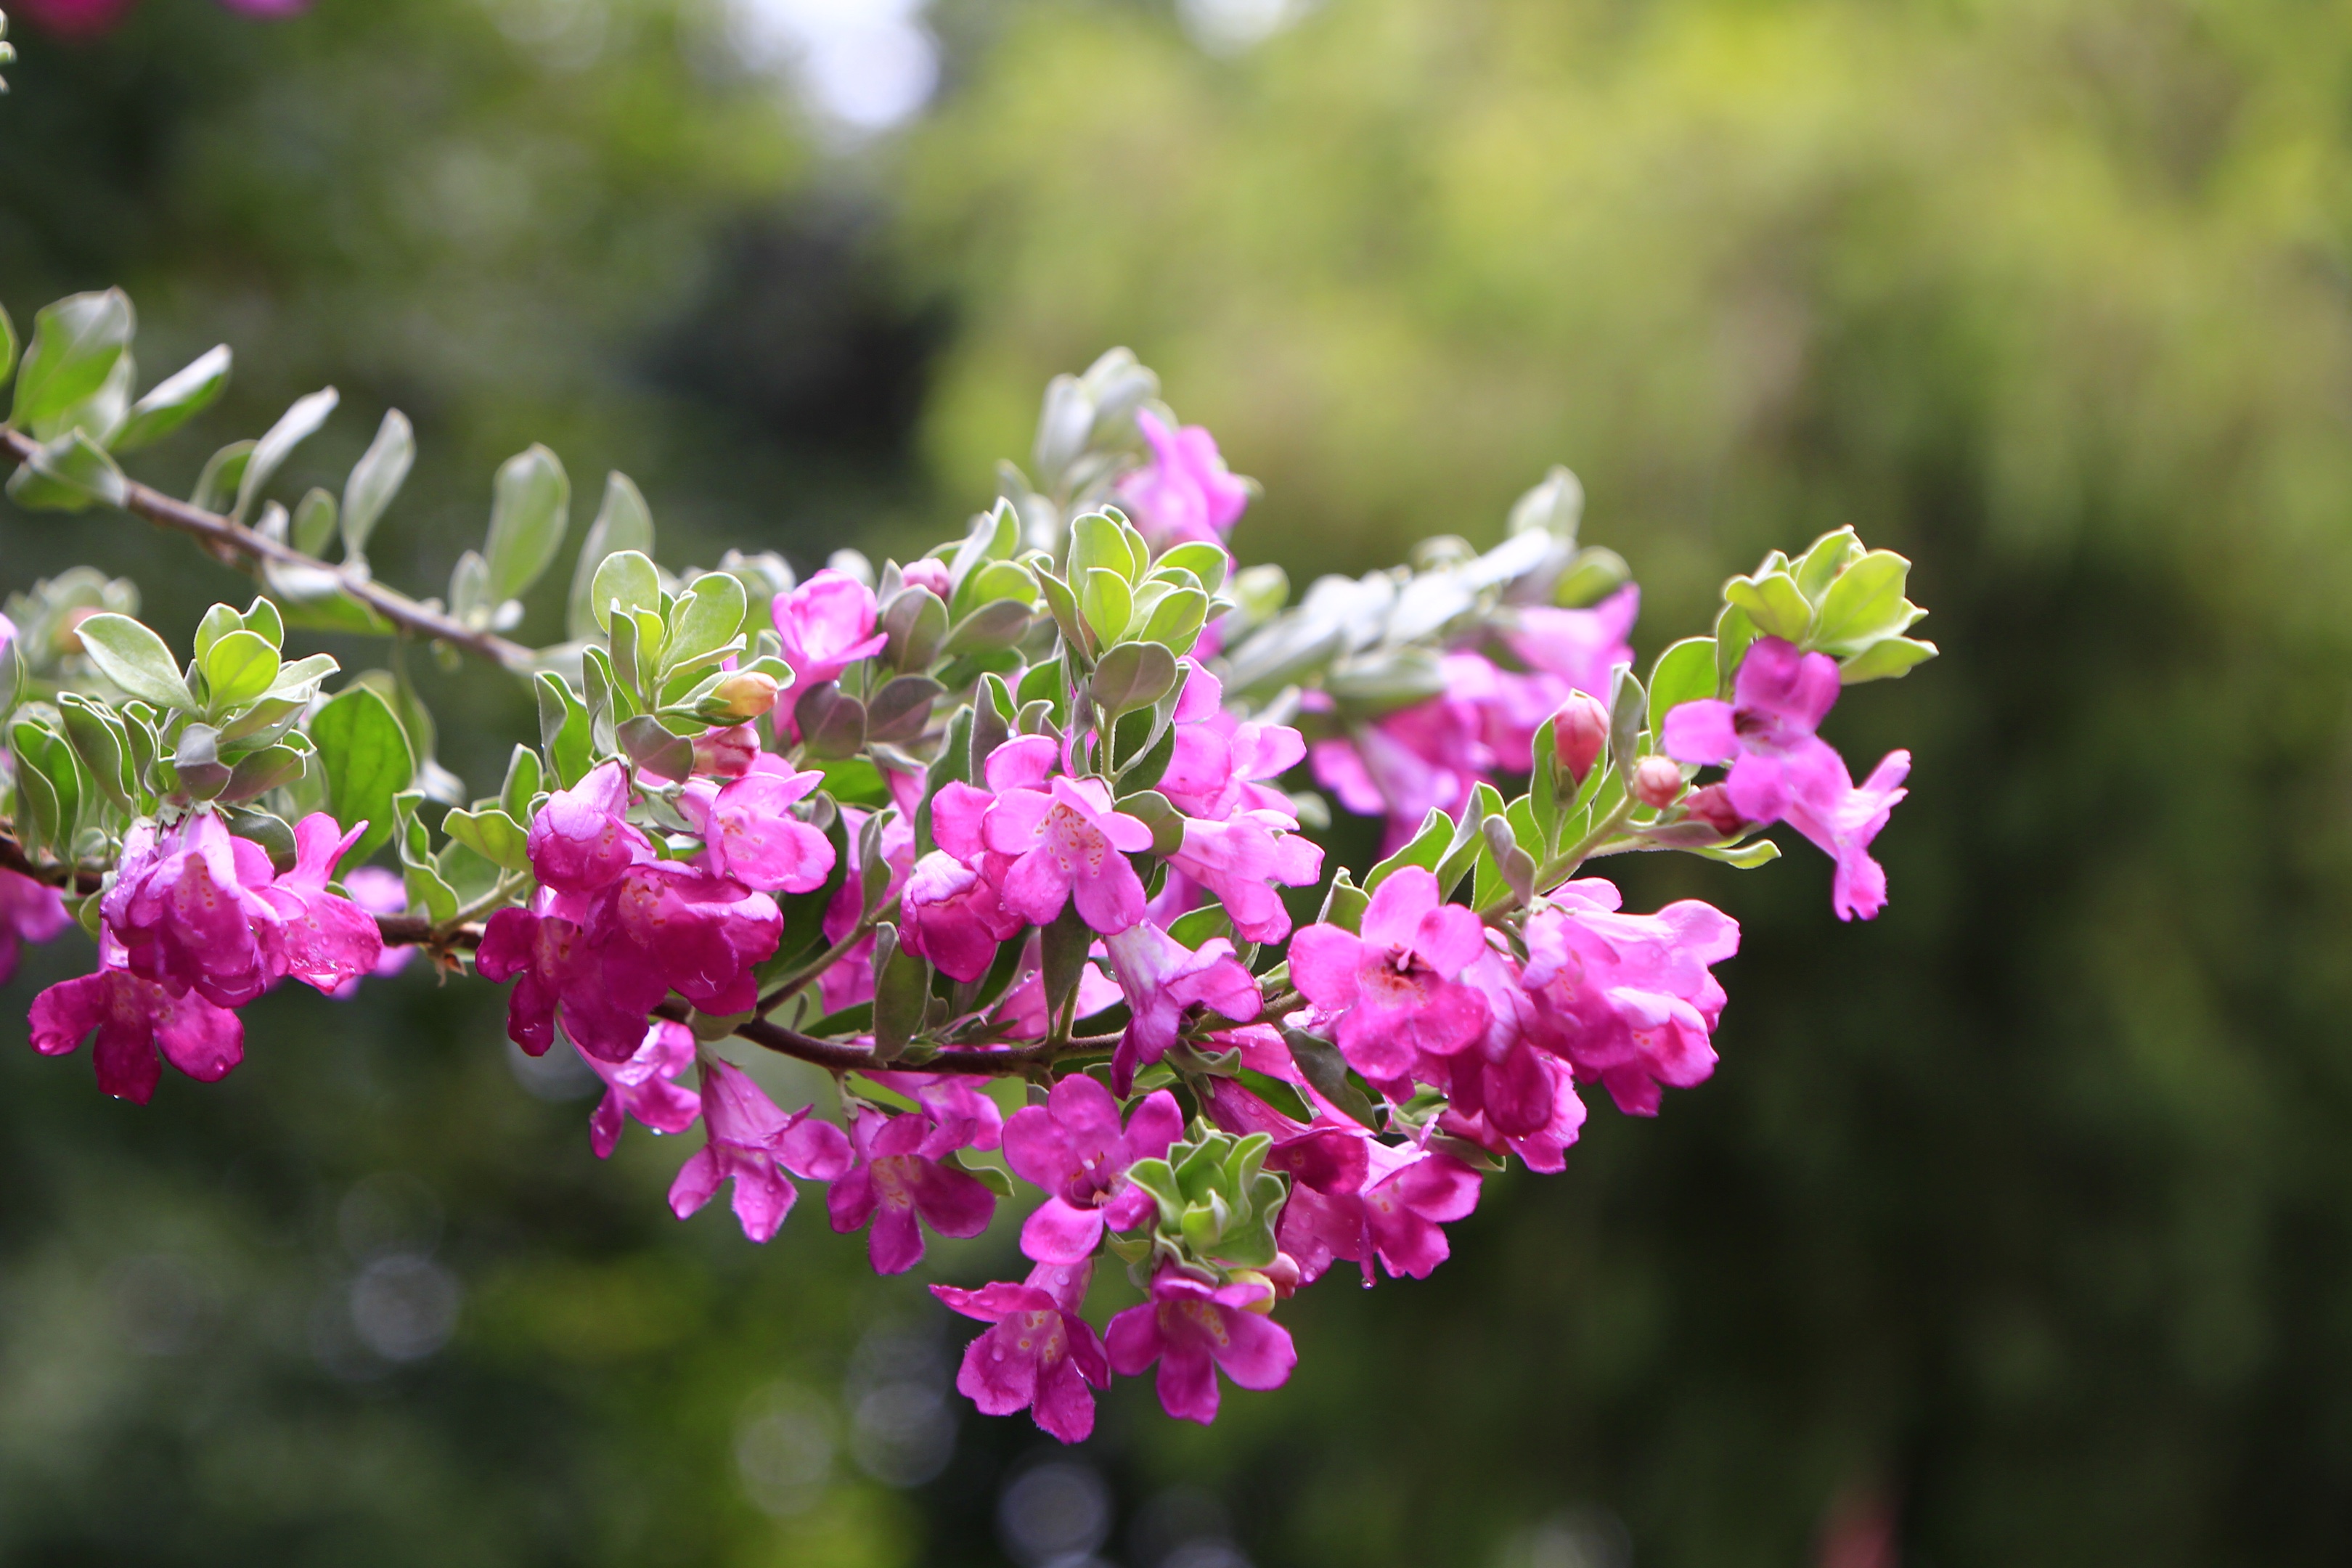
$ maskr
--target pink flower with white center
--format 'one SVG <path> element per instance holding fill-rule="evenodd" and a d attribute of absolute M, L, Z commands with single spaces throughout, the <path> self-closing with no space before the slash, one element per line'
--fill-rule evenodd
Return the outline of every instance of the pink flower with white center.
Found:
<path fill-rule="evenodd" d="M 1727 998 L 1707 967 L 1738 952 L 1738 924 L 1702 901 L 1680 900 L 1648 917 L 1622 914 L 1618 889 L 1604 879 L 1586 879 L 1560 887 L 1528 919 L 1524 983 L 1536 1003 L 1554 1019 L 1550 1037 L 1581 1079 L 1601 1080 L 1627 1114 L 1655 1115 L 1663 1086 L 1690 1087 L 1710 1076 L 1717 1058 L 1709 1038 Z"/>
<path fill-rule="evenodd" d="M 935 850 L 916 863 L 901 895 L 899 932 L 901 943 L 908 951 L 929 961 L 954 980 L 969 983 L 980 980 L 996 960 L 1000 943 L 1026 928 L 1021 918 L 1003 909 L 997 889 L 975 871 L 945 852 Z"/>
<path fill-rule="evenodd" d="M 836 1233 L 847 1234 L 871 1223 L 868 1257 L 877 1274 L 904 1273 L 920 1260 L 926 1248 L 917 1218 L 942 1236 L 960 1238 L 980 1235 L 992 1217 L 996 1195 L 973 1175 L 946 1161 L 955 1150 L 973 1144 L 971 1126 L 960 1120 L 943 1126 L 923 1112 L 890 1116 L 869 1107 L 860 1109 L 852 1132 L 861 1162 L 834 1184 L 828 1197 L 829 1218 Z"/>
<path fill-rule="evenodd" d="M 193 989 L 216 1006 L 236 1007 L 252 1000 L 278 977 L 269 962 L 278 913 L 257 893 L 275 876 L 265 851 L 249 841 L 232 837 L 217 815 L 199 810 L 169 828 L 142 820 L 126 835 L 118 879 L 100 904 L 105 925 L 123 948 L 123 967 L 140 978 L 155 982 L 176 995 Z"/>
<path fill-rule="evenodd" d="M 1137 411 L 1136 422 L 1153 456 L 1150 465 L 1123 476 L 1117 486 L 1119 498 L 1155 552 L 1182 542 L 1196 541 L 1220 544 L 1247 506 L 1252 491 L 1247 481 L 1229 473 L 1213 435 L 1202 426 L 1187 426 L 1173 429 L 1148 409 Z"/>
<path fill-rule="evenodd" d="M 1210 1424 L 1220 1406 L 1219 1369 L 1239 1387 L 1265 1392 L 1284 1384 L 1297 1361 L 1290 1334 L 1261 1312 L 1273 1298 L 1269 1286 L 1238 1282 L 1213 1287 L 1168 1267 L 1153 1279 L 1150 1300 L 1114 1316 L 1104 1337 L 1112 1368 L 1121 1375 L 1135 1376 L 1158 1362 L 1157 1392 L 1169 1416 Z"/>
<path fill-rule="evenodd" d="M 298 861 L 293 868 L 255 892 L 279 917 L 268 933 L 272 973 L 289 974 L 329 994 L 376 970 L 385 956 L 374 916 L 349 900 L 326 891 L 339 861 L 367 828 L 363 821 L 344 834 L 328 813 L 313 813 L 294 826 Z"/>
<path fill-rule="evenodd" d="M 1092 1389 L 1108 1389 L 1111 1377 L 1103 1342 L 1080 1313 L 1094 1266 L 1088 1258 L 1071 1265 L 1038 1263 L 1021 1285 L 995 1281 L 974 1291 L 934 1284 L 932 1293 L 957 1313 L 993 1325 L 966 1347 L 956 1385 L 984 1415 L 1005 1415 L 1028 1407 L 1039 1427 L 1068 1445 L 1082 1441 L 1092 1433 L 1095 1413 Z"/>
<path fill-rule="evenodd" d="M 1113 1062 L 1113 1085 L 1122 1096 L 1131 1086 L 1136 1070 L 1159 1060 L 1179 1039 L 1188 1010 L 1197 1005 L 1216 1016 L 1246 1024 L 1255 1020 L 1264 1005 L 1255 980 L 1238 961 L 1230 942 L 1219 937 L 1203 942 L 1198 950 L 1188 949 L 1160 927 L 1141 921 L 1103 941 L 1113 972 L 1131 1014 Z"/>
<path fill-rule="evenodd" d="M 888 639 L 875 631 L 878 613 L 875 595 L 866 585 L 835 570 L 827 569 L 772 600 L 772 616 L 782 647 L 782 657 L 793 672 L 793 692 L 804 693 L 823 682 L 836 680 L 848 667 L 882 651 Z M 780 727 L 786 721 L 790 704 L 781 702 L 775 710 Z"/>
<path fill-rule="evenodd" d="M 0 870 L 0 984 L 13 976 L 19 961 L 21 942 L 45 943 L 59 934 L 72 921 L 58 890 L 15 871 Z"/>
<path fill-rule="evenodd" d="M 1661 744 L 1679 763 L 1730 765 L 1724 785 L 1730 803 L 1746 821 L 1763 825 L 1786 820 L 1834 860 L 1833 907 L 1842 920 L 1874 918 L 1885 905 L 1885 874 L 1867 850 L 1899 800 L 1911 759 L 1907 750 L 1889 752 L 1857 790 L 1843 758 L 1815 732 L 1841 692 L 1836 662 L 1822 653 L 1801 654 L 1785 639 L 1765 637 L 1748 647 L 1736 679 L 1734 702 L 1703 699 L 1676 706 L 1666 717 Z"/>
<path fill-rule="evenodd" d="M 680 1220 L 688 1217 L 709 1203 L 722 1180 L 734 1181 L 732 1207 L 748 1240 L 763 1244 L 774 1236 L 795 1202 L 798 1193 L 786 1173 L 821 1182 L 836 1179 L 850 1168 L 853 1157 L 849 1141 L 833 1123 L 814 1117 L 812 1106 L 789 1114 L 782 1112 L 744 1072 L 719 1058 L 704 1061 L 700 1104 L 709 1141 L 681 1169 L 669 1190 L 670 1207 Z"/>
<path fill-rule="evenodd" d="M 836 854 L 825 834 L 790 815 L 789 807 L 816 789 L 824 778 L 820 771 L 794 772 L 782 759 L 764 754 L 755 759 L 745 774 L 721 786 L 702 779 L 690 782 L 681 794 L 681 807 L 703 832 L 710 869 L 762 892 L 805 893 L 823 886 L 832 871 Z"/>
<path fill-rule="evenodd" d="M 1360 936 L 1325 923 L 1299 930 L 1290 947 L 1291 980 L 1317 1008 L 1339 1015 L 1335 1041 L 1351 1065 L 1373 1081 L 1393 1082 L 1411 1073 L 1420 1055 L 1448 1056 L 1475 1043 L 1490 1020 L 1487 1005 L 1476 988 L 1460 979 L 1463 970 L 1486 950 L 1482 925 L 1471 910 L 1441 902 L 1437 878 L 1427 869 L 1408 866 L 1391 874 L 1375 891 L 1360 922 Z"/>
<path fill-rule="evenodd" d="M 1114 809 L 1108 787 L 1098 779 L 1052 778 L 1049 790 L 1014 789 L 1001 793 L 984 818 L 982 836 L 988 849 L 1012 860 L 1000 883 L 1004 907 L 1034 924 L 1046 926 L 1073 900 L 1089 928 L 1106 934 L 1125 931 L 1143 919 L 1146 900 L 1140 879 L 1125 855 L 1150 849 L 1152 830 L 1141 821 Z"/>
<path fill-rule="evenodd" d="M 100 936 L 100 968 L 97 973 L 47 987 L 35 1000 L 29 1014 L 31 1044 L 45 1056 L 68 1055 L 95 1032 L 94 1065 L 101 1091 L 144 1105 L 150 1099 L 162 1075 L 158 1056 L 199 1082 L 217 1082 L 242 1060 L 242 1021 L 229 1009 L 214 1005 L 192 989 L 175 996 L 165 985 L 135 975 L 122 966 L 121 948 L 110 933 Z"/>
<path fill-rule="evenodd" d="M 1005 1125 L 1003 1151 L 1013 1173 L 1048 1193 L 1047 1202 L 1033 1212 L 1022 1228 L 1021 1246 L 1026 1256 L 1044 1264 L 1076 1264 L 1092 1256 L 1106 1230 L 1129 1231 L 1157 1212 L 1151 1194 L 1128 1182 L 1127 1170 L 1136 1160 L 1162 1157 L 1182 1133 L 1182 1114 L 1171 1094 L 1162 1089 L 1146 1097 L 1122 1129 L 1119 1100 L 1098 1082 L 1081 1072 L 1056 1082 L 1045 1104 L 1017 1110 Z"/>
<path fill-rule="evenodd" d="M 612 761 L 598 765 L 571 789 L 554 792 L 533 819 L 527 835 L 527 852 L 538 880 L 559 892 L 579 896 L 593 894 L 611 884 L 631 865 L 655 858 L 651 843 L 643 831 L 625 820 L 630 802 L 629 775 L 623 763 Z"/>
<path fill-rule="evenodd" d="M 341 879 L 353 903 L 373 916 L 401 916 L 409 906 L 404 878 L 399 874 L 379 867 L 361 866 L 342 874 Z M 386 945 L 370 973 L 383 978 L 400 973 L 416 954 L 415 947 Z M 351 1000 L 360 994 L 358 976 L 340 983 L 329 994 L 340 1001 Z"/>
<path fill-rule="evenodd" d="M 636 1053 L 623 1063 L 609 1063 L 583 1050 L 577 1054 L 605 1085 L 605 1092 L 590 1121 L 592 1147 L 598 1158 L 610 1158 L 630 1118 L 660 1134 L 683 1132 L 700 1114 L 701 1098 L 673 1080 L 697 1060 L 693 1033 L 684 1025 L 666 1019 L 653 1022 Z"/>

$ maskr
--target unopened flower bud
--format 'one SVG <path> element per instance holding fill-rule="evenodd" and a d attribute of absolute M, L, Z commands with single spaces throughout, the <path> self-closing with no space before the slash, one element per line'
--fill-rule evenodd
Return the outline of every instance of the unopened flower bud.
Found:
<path fill-rule="evenodd" d="M 748 723 L 728 728 L 710 731 L 692 741 L 694 773 L 729 780 L 741 777 L 749 772 L 761 749 L 757 735 Z"/>
<path fill-rule="evenodd" d="M 782 684 L 769 675 L 755 671 L 739 671 L 723 679 L 698 710 L 701 716 L 715 722 L 740 724 L 763 716 L 775 707 Z"/>
<path fill-rule="evenodd" d="M 1265 1287 L 1265 1293 L 1254 1299 L 1246 1304 L 1245 1310 L 1270 1316 L 1278 1299 L 1288 1293 L 1282 1289 L 1268 1271 L 1248 1268 L 1234 1268 L 1229 1271 L 1231 1279 L 1237 1283 Z"/>
<path fill-rule="evenodd" d="M 1553 716 L 1553 747 L 1559 765 L 1580 784 L 1604 749 L 1609 731 L 1609 715 L 1605 707 L 1591 695 L 1579 691 L 1573 693 Z"/>
<path fill-rule="evenodd" d="M 927 557 L 902 567 L 902 582 L 908 586 L 921 586 L 928 589 L 944 602 L 951 598 L 951 584 L 947 563 L 936 558 Z"/>
<path fill-rule="evenodd" d="M 1654 754 L 1642 759 L 1634 767 L 1630 783 L 1630 792 L 1636 800 L 1654 808 L 1663 808 L 1672 804 L 1683 792 L 1684 781 L 1680 766 L 1670 758 Z"/>
<path fill-rule="evenodd" d="M 1713 784 L 1693 792 L 1684 804 L 1689 817 L 1707 824 L 1726 838 L 1734 836 L 1745 826 L 1745 819 L 1730 800 L 1727 790 L 1722 784 Z"/>

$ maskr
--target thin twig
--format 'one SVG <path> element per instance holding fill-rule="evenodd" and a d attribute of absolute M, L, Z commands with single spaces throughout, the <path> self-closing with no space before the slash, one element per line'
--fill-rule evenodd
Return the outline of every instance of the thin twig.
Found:
<path fill-rule="evenodd" d="M 233 519 L 197 508 L 136 481 L 126 480 L 121 509 L 160 526 L 194 535 L 227 564 L 268 563 L 324 573 L 332 577 L 340 589 L 409 633 L 457 646 L 511 670 L 527 669 L 537 658 L 533 650 L 490 633 L 471 628 L 447 616 L 429 609 L 401 594 L 266 537 Z M 39 451 L 40 444 L 20 431 L 0 428 L 0 452 L 21 465 Z"/>

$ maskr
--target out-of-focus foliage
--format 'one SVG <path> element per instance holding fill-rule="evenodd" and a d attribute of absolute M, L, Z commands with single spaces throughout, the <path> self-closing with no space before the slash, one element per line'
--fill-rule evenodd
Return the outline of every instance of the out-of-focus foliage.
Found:
<path fill-rule="evenodd" d="M 1801 1562 L 1827 1515 L 1896 1508 L 1907 1561 L 2036 1564 L 2333 1562 L 2352 1519 L 2351 842 L 2347 816 L 2352 345 L 2352 14 L 2332 5 L 1328 0 L 1253 49 L 1207 54 L 1156 3 L 958 0 L 936 18 L 961 55 L 937 118 L 910 145 L 814 160 L 767 89 L 728 61 L 717 9 L 643 0 L 333 0 L 282 28 L 154 0 L 114 39 L 73 50 L 26 35 L 0 115 L 0 286 L 12 308 L 117 281 L 139 297 L 160 367 L 229 339 L 238 387 L 159 459 L 185 462 L 331 379 L 346 412 L 297 462 L 340 473 L 394 401 L 419 418 L 415 522 L 376 550 L 387 577 L 436 583 L 486 514 L 494 463 L 532 439 L 640 479 L 666 531 L 817 558 L 859 526 L 926 538 L 977 503 L 994 458 L 1025 450 L 1039 381 L 1129 342 L 1267 488 L 1234 542 L 1300 576 L 1379 565 L 1426 531 L 1493 542 L 1510 496 L 1563 460 L 1591 492 L 1585 535 L 1633 561 L 1654 626 L 1677 625 L 1767 543 L 1848 523 L 1913 557 L 1948 658 L 1832 722 L 1850 756 L 1913 744 L 1915 793 L 1881 844 L 1895 900 L 1873 928 L 1832 930 L 1816 875 L 1643 870 L 1630 902 L 1696 892 L 1746 922 L 1717 1079 L 1639 1131 L 1599 1110 L 1563 1178 L 1497 1185 L 1433 1279 L 1299 1301 L 1307 1360 L 1282 1394 L 1233 1400 L 1213 1436 L 1126 1422 L 1120 1389 L 1086 1459 L 1120 1482 L 1112 1558 L 1148 1568 L 1223 1505 L 1258 1563 L 1612 1563 L 1620 1517 L 1643 1565 Z M 583 1104 L 519 1091 L 482 1003 L 414 975 L 358 1008 L 289 997 L 230 1081 L 121 1107 L 25 1051 L 0 1063 L 0 1552 L 21 1562 L 1001 1563 L 1035 1434 L 966 1417 L 946 1472 L 926 1487 L 945 1321 L 873 1281 L 806 1206 L 768 1250 L 657 1209 L 679 1148 L 632 1133 L 612 1170 L 587 1158 Z M 186 596 L 145 609 L 177 640 L 229 579 L 119 519 L 5 516 L 11 574 L 168 560 Z M 478 678 L 435 692 L 451 731 L 529 731 L 511 691 Z M 953 310 L 926 420 L 934 503 L 898 460 L 939 316 Z M 906 283 L 894 303 L 857 225 L 897 205 Z M 367 1345 L 418 1346 L 456 1281 L 454 1339 L 410 1363 Z M 997 1238 L 939 1253 L 940 1277 L 971 1282 Z"/>

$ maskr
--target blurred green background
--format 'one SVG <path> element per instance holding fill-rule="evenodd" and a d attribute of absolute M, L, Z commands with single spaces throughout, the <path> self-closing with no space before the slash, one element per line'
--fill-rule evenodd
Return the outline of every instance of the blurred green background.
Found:
<path fill-rule="evenodd" d="M 1915 792 L 1881 841 L 1895 901 L 1874 926 L 1840 928 L 1809 850 L 1755 878 L 1701 864 L 1627 868 L 1633 903 L 1703 895 L 1744 922 L 1716 1079 L 1640 1123 L 1599 1105 L 1565 1176 L 1499 1179 L 1429 1282 L 1327 1283 L 1286 1308 L 1303 1364 L 1280 1394 L 1231 1396 L 1214 1431 L 1177 1430 L 1131 1383 L 1076 1454 L 940 1395 L 964 1333 L 919 1287 L 1013 1267 L 1009 1226 L 881 1283 L 811 1204 L 763 1250 L 716 1208 L 680 1226 L 660 1199 L 684 1148 L 632 1130 L 609 1167 L 588 1154 L 580 1080 L 516 1064 L 491 990 L 410 975 L 348 1005 L 289 993 L 253 1008 L 250 1060 L 216 1088 L 172 1078 L 144 1110 L 99 1098 L 85 1064 L 0 1052 L 0 1559 L 26 1563 L 1076 1565 L 1492 1564 L 1496 1566 L 2333 1563 L 2352 1534 L 2352 5 L 2263 0 L 322 0 L 301 20 L 257 26 L 196 0 L 146 0 L 116 34 L 68 45 L 26 20 L 0 120 L 0 296 L 20 321 L 55 295 L 120 281 L 138 300 L 150 377 L 225 338 L 240 356 L 230 399 L 137 471 L 184 489 L 206 452 L 327 381 L 346 401 L 290 480 L 334 483 L 391 404 L 415 418 L 425 456 L 373 553 L 387 578 L 431 593 L 482 526 L 495 462 L 535 438 L 562 453 L 583 502 L 607 467 L 645 485 L 672 565 L 744 548 L 920 547 L 988 498 L 996 458 L 1024 455 L 1042 382 L 1124 342 L 1266 490 L 1234 544 L 1295 576 L 1384 564 L 1427 532 L 1496 539 L 1508 500 L 1557 460 L 1588 484 L 1587 540 L 1622 550 L 1644 583 L 1643 652 L 1696 627 L 1723 575 L 1842 523 L 1909 554 L 1944 659 L 1848 700 L 1829 729 L 1857 765 L 1910 745 Z M 245 584 L 123 518 L 0 515 L 7 586 L 83 560 L 137 575 L 167 637 Z M 514 689 L 470 672 L 431 679 L 446 763 L 478 784 L 531 723 Z M 29 958 L 5 1008 L 88 962 L 73 938 Z M 540 590 L 525 634 L 555 635 L 562 583 Z"/>

